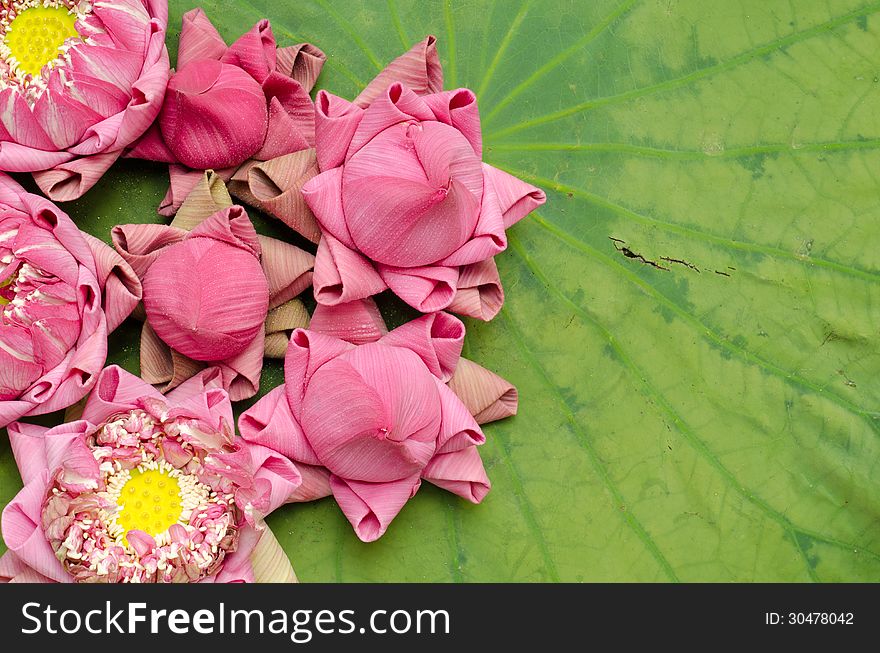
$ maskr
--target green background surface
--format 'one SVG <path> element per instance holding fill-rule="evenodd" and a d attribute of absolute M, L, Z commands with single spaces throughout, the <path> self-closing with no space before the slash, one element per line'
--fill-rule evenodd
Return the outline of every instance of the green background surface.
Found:
<path fill-rule="evenodd" d="M 468 85 L 479 94 L 488 162 L 545 188 L 549 203 L 510 231 L 510 249 L 497 258 L 508 299 L 501 316 L 487 325 L 469 320 L 465 354 L 516 383 L 521 393 L 520 415 L 489 427 L 482 453 L 494 489 L 478 507 L 426 484 L 377 543 L 361 544 L 333 500 L 281 508 L 268 520 L 303 581 L 880 581 L 880 384 L 878 346 L 880 318 L 880 122 L 880 3 L 843 0 L 630 0 L 455 1 L 205 0 L 201 4 L 229 41 L 267 16 L 281 45 L 310 40 L 330 55 L 318 86 L 350 99 L 389 61 L 429 33 L 437 36 L 448 88 Z M 66 207 L 81 226 L 104 239 L 116 223 L 159 221 L 155 211 L 168 183 L 161 167 L 125 162 L 82 200 Z M 137 370 L 137 325 L 128 324 L 112 338 L 112 360 Z M 0 445 L 0 502 L 5 504 L 21 486 L 5 437 Z M 172 0 L 169 42 L 174 56 L 181 15 L 196 3 Z M 280 365 L 270 363 L 263 378 L 265 390 L 282 381 Z M 405 318 L 397 305 L 382 299 L 393 323 Z M 284 236 L 284 227 L 265 219 L 259 228 Z"/>

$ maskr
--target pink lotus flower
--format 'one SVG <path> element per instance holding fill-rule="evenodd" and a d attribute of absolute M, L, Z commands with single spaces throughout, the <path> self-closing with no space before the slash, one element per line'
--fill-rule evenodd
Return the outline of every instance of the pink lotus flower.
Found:
<path fill-rule="evenodd" d="M 285 384 L 272 391 L 239 418 L 239 429 L 245 440 L 275 449 L 296 463 L 304 482 L 291 501 L 307 501 L 332 494 L 363 542 L 379 539 L 407 501 L 415 495 L 423 479 L 478 504 L 491 488 L 476 447 L 486 440 L 471 410 L 488 421 L 516 413 L 517 391 L 502 379 L 472 363 L 458 369 L 465 330 L 461 321 L 445 313 L 426 315 L 387 334 L 374 303 L 353 302 L 338 310 L 318 306 L 310 329 L 294 331 L 285 362 Z M 314 329 L 322 329 L 350 340 L 320 333 Z"/>
<path fill-rule="evenodd" d="M 138 224 L 113 227 L 112 238 L 117 251 L 129 263 L 143 283 L 143 301 L 147 319 L 141 338 L 141 373 L 148 382 L 166 384 L 167 391 L 209 366 L 218 367 L 221 382 L 234 402 L 251 397 L 258 391 L 266 343 L 266 323 L 271 310 L 279 309 L 310 285 L 314 257 L 296 247 L 277 240 L 258 236 L 244 209 L 238 206 L 226 206 L 196 224 L 191 232 L 174 226 Z"/>
<path fill-rule="evenodd" d="M 165 397 L 144 382 L 114 365 L 102 372 L 80 420 L 50 429 L 18 422 L 9 426 L 10 443 L 25 486 L 2 512 L 2 535 L 9 550 L 0 561 L 0 579 L 35 582 L 232 582 L 262 580 L 254 577 L 254 555 L 263 539 L 273 542 L 261 519 L 288 499 L 302 483 L 295 466 L 273 450 L 235 438 L 232 408 L 227 393 L 218 386 L 216 370 L 206 371 Z"/>
<path fill-rule="evenodd" d="M 132 311 L 141 297 L 141 284 L 129 266 L 107 245 L 78 230 L 69 217 L 46 199 L 29 193 L 7 176 L 0 174 L 0 428 L 19 418 L 47 413 L 66 408 L 83 398 L 94 384 L 107 356 L 107 337 Z"/>
<path fill-rule="evenodd" d="M 31 172 L 42 191 L 55 201 L 75 200 L 92 187 L 123 152 L 149 128 L 159 114 L 170 72 L 165 40 L 168 9 L 166 0 L 115 0 L 109 3 L 86 0 L 21 0 L 4 3 L 0 15 L 0 149 L 0 171 Z"/>
<path fill-rule="evenodd" d="M 302 186 L 302 192 L 323 232 L 317 255 L 314 281 L 316 301 L 324 305 L 336 305 L 374 295 L 388 288 L 415 309 L 427 313 L 446 309 L 485 320 L 495 317 L 503 302 L 503 292 L 493 257 L 508 247 L 505 230 L 546 201 L 543 191 L 482 162 L 482 137 L 476 97 L 468 88 L 442 92 L 442 75 L 432 36 L 385 69 L 353 103 L 321 90 L 316 98 L 316 157 L 322 173 Z"/>
<path fill-rule="evenodd" d="M 212 169 L 219 172 L 227 182 L 240 167 L 307 149 L 314 145 L 314 108 L 309 94 L 327 57 L 319 49 L 309 44 L 278 48 L 268 20 L 262 20 L 228 48 L 222 38 L 201 9 L 194 9 L 183 16 L 177 71 L 171 78 L 158 123 L 130 155 L 170 163 L 171 187 L 160 212 L 172 216 L 201 177 L 201 171 Z"/>

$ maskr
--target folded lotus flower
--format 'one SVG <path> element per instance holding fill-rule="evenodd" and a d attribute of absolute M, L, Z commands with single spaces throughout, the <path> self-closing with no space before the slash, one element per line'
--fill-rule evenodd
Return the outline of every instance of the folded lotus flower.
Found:
<path fill-rule="evenodd" d="M 270 392 L 240 417 L 239 428 L 244 440 L 275 449 L 296 463 L 304 482 L 290 500 L 307 501 L 333 494 L 360 539 L 367 542 L 380 538 L 407 501 L 417 493 L 423 479 L 475 503 L 480 503 L 491 487 L 476 447 L 486 440 L 471 410 L 477 410 L 485 421 L 516 414 L 517 390 L 492 373 L 470 362 L 456 384 L 465 329 L 460 321 L 445 312 L 424 316 L 388 333 L 373 302 L 352 302 L 341 309 L 318 306 L 310 330 L 295 330 L 285 360 L 285 384 Z M 319 333 L 317 327 L 334 334 Z"/>
<path fill-rule="evenodd" d="M 262 20 L 232 45 L 227 46 L 202 9 L 194 9 L 183 16 L 177 70 L 171 77 L 159 121 L 129 155 L 171 164 L 171 188 L 160 210 L 164 215 L 173 215 L 206 169 L 216 170 L 228 181 L 241 168 L 311 148 L 314 144 L 314 108 L 309 94 L 326 60 L 324 53 L 310 43 L 278 48 L 268 20 Z M 245 185 L 246 200 L 254 198 Z"/>
<path fill-rule="evenodd" d="M 102 371 L 80 419 L 51 429 L 17 422 L 9 426 L 10 443 L 25 486 L 2 512 L 2 534 L 9 551 L 0 560 L 0 580 L 55 582 L 221 582 L 294 580 L 291 567 L 261 519 L 292 496 L 302 482 L 295 465 L 274 450 L 235 438 L 232 408 L 227 393 L 221 388 L 216 370 L 205 371 L 164 397 L 150 385 L 114 365 Z"/>
<path fill-rule="evenodd" d="M 1 3 L 0 22 L 0 171 L 31 172 L 42 191 L 55 201 L 75 200 L 91 188 L 128 147 L 144 134 L 159 114 L 170 72 L 165 40 L 168 10 L 167 0 L 115 0 L 111 2 L 94 2 L 90 0 L 19 0 Z"/>
<path fill-rule="evenodd" d="M 316 160 L 322 172 L 300 188 L 323 233 L 317 255 L 314 283 L 317 302 L 334 306 L 374 295 L 388 288 L 412 307 L 426 313 L 447 309 L 486 321 L 497 315 L 503 302 L 503 292 L 493 257 L 507 248 L 506 230 L 546 200 L 544 192 L 537 188 L 482 162 L 482 137 L 476 97 L 468 88 L 442 92 L 442 75 L 432 36 L 385 69 L 353 103 L 321 90 L 316 98 Z"/>
<path fill-rule="evenodd" d="M 67 215 L 46 199 L 28 193 L 8 176 L 0 174 L 0 428 L 17 419 L 64 409 L 82 399 L 93 385 L 106 360 L 108 335 L 130 314 L 141 298 L 141 284 L 131 268 L 108 246 L 78 229 Z"/>
<path fill-rule="evenodd" d="M 307 319 L 304 307 L 291 301 L 310 285 L 314 257 L 292 245 L 258 235 L 243 208 L 233 205 L 221 182 L 218 203 L 209 188 L 218 179 L 203 175 L 203 184 L 193 192 L 180 217 L 187 220 L 187 227 L 139 224 L 116 226 L 112 231 L 113 244 L 143 282 L 143 301 L 146 317 L 141 339 L 141 372 L 145 381 L 165 385 L 166 392 L 208 367 L 218 367 L 222 384 L 234 402 L 251 397 L 258 392 L 264 354 L 283 356 L 276 338 L 267 343 L 267 334 L 279 337 L 286 346 L 287 333 Z"/>

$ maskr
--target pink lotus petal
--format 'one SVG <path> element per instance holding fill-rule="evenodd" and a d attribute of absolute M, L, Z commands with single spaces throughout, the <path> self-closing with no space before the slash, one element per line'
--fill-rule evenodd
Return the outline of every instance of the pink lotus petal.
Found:
<path fill-rule="evenodd" d="M 360 149 L 383 131 L 397 124 L 412 121 L 430 122 L 434 120 L 434 116 L 429 106 L 411 89 L 396 82 L 382 92 L 366 109 L 350 144 L 347 156 L 348 160 Z"/>
<path fill-rule="evenodd" d="M 461 399 L 478 423 L 482 424 L 502 419 L 516 414 L 518 407 L 518 392 L 514 386 L 499 376 L 469 360 L 461 358 L 453 376 L 449 383 L 449 388 Z"/>
<path fill-rule="evenodd" d="M 436 93 L 424 96 L 425 101 L 433 112 L 437 120 L 453 127 L 460 132 L 470 143 L 476 156 L 482 157 L 482 135 L 479 111 L 475 94 L 470 89 L 458 89 L 454 90 Z"/>
<path fill-rule="evenodd" d="M 491 488 L 491 484 L 485 472 L 484 466 L 475 445 L 461 450 L 436 456 L 425 469 L 422 475 L 425 480 L 477 504 L 481 502 Z"/>
<path fill-rule="evenodd" d="M 315 176 L 302 186 L 302 196 L 314 214 L 322 229 L 330 234 L 348 248 L 354 249 L 356 246 L 346 224 L 342 198 L 343 168 L 335 168 Z"/>
<path fill-rule="evenodd" d="M 443 85 L 443 75 L 436 47 L 436 37 L 429 36 L 422 41 L 413 46 L 408 52 L 391 62 L 361 93 L 355 102 L 361 106 L 368 106 L 393 83 L 398 82 L 407 86 L 420 95 L 441 92 Z"/>
<path fill-rule="evenodd" d="M 114 226 L 111 232 L 112 241 L 116 250 L 140 278 L 144 277 L 152 264 L 156 261 L 165 249 L 183 241 L 188 232 L 164 225 L 142 224 Z"/>
<path fill-rule="evenodd" d="M 4 542 L 20 561 L 42 575 L 56 582 L 71 582 L 72 578 L 59 563 L 40 526 L 42 509 L 50 474 L 46 470 L 42 475 L 29 482 L 4 509 L 2 515 L 2 534 Z"/>
<path fill-rule="evenodd" d="M 74 145 L 80 140 L 86 128 L 100 121 L 102 116 L 58 89 L 58 85 L 63 85 L 58 76 L 57 71 L 52 77 L 47 91 L 43 93 L 34 105 L 33 113 L 43 130 L 49 137 L 53 145 L 53 149 L 65 149 Z"/>
<path fill-rule="evenodd" d="M 51 152 L 34 149 L 12 142 L 0 142 L 0 170 L 12 172 L 29 172 L 51 168 L 58 166 L 74 159 L 74 155 L 67 152 Z"/>
<path fill-rule="evenodd" d="M 238 173 L 247 185 L 246 193 L 250 193 L 257 207 L 281 220 L 295 231 L 316 244 L 321 238 L 321 231 L 301 191 L 305 184 L 315 177 L 318 173 L 314 149 L 308 149 L 249 166 L 243 166 Z M 240 182 L 236 180 L 230 188 L 241 197 L 241 191 L 237 186 Z"/>
<path fill-rule="evenodd" d="M 389 332 L 374 300 L 368 298 L 334 306 L 318 304 L 312 316 L 309 327 L 312 331 L 335 337 L 353 344 L 358 345 L 376 341 Z"/>
<path fill-rule="evenodd" d="M 170 187 L 158 210 L 159 214 L 165 216 L 173 216 L 183 204 L 186 199 L 203 177 L 204 173 L 200 171 L 193 171 L 178 165 L 169 165 Z M 214 171 L 222 178 L 227 178 L 223 171 Z"/>
<path fill-rule="evenodd" d="M 263 359 L 265 347 L 265 333 L 261 330 L 241 353 L 218 364 L 223 376 L 223 386 L 228 389 L 230 400 L 239 401 L 249 399 L 258 393 L 263 365 Z"/>
<path fill-rule="evenodd" d="M 255 471 L 254 479 L 267 481 L 270 487 L 266 514 L 270 513 L 282 505 L 289 503 L 302 483 L 302 478 L 298 469 L 291 461 L 269 448 L 254 444 L 248 444 Z"/>
<path fill-rule="evenodd" d="M 297 132 L 298 138 L 290 141 L 291 149 L 279 153 L 281 155 L 307 148 L 314 145 L 314 127 L 315 117 L 314 106 L 307 92 L 299 82 L 274 71 L 263 81 L 263 91 L 268 101 L 276 101 L 291 120 L 280 124 L 288 125 Z"/>
<path fill-rule="evenodd" d="M 448 381 L 454 373 L 460 357 L 465 335 L 465 327 L 460 320 L 446 313 L 436 313 L 423 316 L 405 324 L 392 331 L 380 340 L 381 344 L 409 349 L 418 355 L 433 374 L 443 382 Z"/>
<path fill-rule="evenodd" d="M 422 483 L 417 476 L 390 483 L 365 483 L 344 480 L 332 475 L 330 481 L 333 495 L 361 540 L 367 542 L 375 541 L 385 533 L 391 521 L 396 517 L 407 501 L 415 495 Z"/>
<path fill-rule="evenodd" d="M 438 380 L 437 382 L 440 398 L 442 418 L 440 433 L 437 442 L 437 454 L 451 453 L 472 446 L 485 444 L 485 436 L 465 404 L 444 384 Z"/>
<path fill-rule="evenodd" d="M 201 59 L 207 59 L 220 60 L 228 49 L 225 42 L 201 8 L 196 8 L 184 14 L 182 23 L 177 61 L 177 67 L 182 68 L 194 61 Z"/>
<path fill-rule="evenodd" d="M 84 234 L 85 239 L 94 257 L 98 275 L 98 281 L 103 290 L 103 304 L 104 312 L 107 318 L 107 328 L 110 333 L 129 316 L 142 298 L 142 288 L 140 280 L 124 259 L 111 248 L 101 241 L 88 234 Z"/>
<path fill-rule="evenodd" d="M 315 103 L 315 135 L 316 149 L 318 153 L 318 162 L 322 171 L 329 171 L 343 164 L 351 142 L 363 116 L 364 109 L 357 105 L 321 89 L 317 95 Z"/>
<path fill-rule="evenodd" d="M 158 123 L 154 123 L 136 143 L 126 152 L 125 157 L 165 163 L 174 163 L 177 159 L 166 144 L 162 136 Z"/>
<path fill-rule="evenodd" d="M 34 179 L 42 191 L 53 201 L 71 201 L 78 198 L 95 185 L 103 175 L 119 158 L 121 151 L 115 151 L 77 159 L 65 163 L 61 163 L 41 172 L 34 172 Z"/>
<path fill-rule="evenodd" d="M 232 583 L 249 583 L 254 582 L 254 571 L 251 556 L 261 536 L 261 532 L 251 526 L 246 526 L 240 530 L 238 545 L 235 551 L 227 555 L 221 568 L 213 578 L 208 578 L 203 582 Z"/>
<path fill-rule="evenodd" d="M 505 227 L 509 227 L 546 202 L 546 194 L 542 190 L 492 166 L 484 165 L 485 176 L 494 187 L 503 216 Z"/>
<path fill-rule="evenodd" d="M 304 397 L 301 424 L 319 459 L 332 473 L 347 479 L 371 482 L 393 481 L 416 474 L 433 455 L 440 425 L 439 397 L 434 379 L 427 375 L 422 361 L 409 350 L 367 343 L 325 364 L 312 376 Z"/>
<path fill-rule="evenodd" d="M 306 124 L 298 123 L 297 116 L 288 112 L 277 97 L 272 97 L 269 102 L 267 132 L 261 149 L 254 155 L 254 159 L 268 161 L 285 155 L 289 153 L 308 149 L 310 145 L 309 132 L 313 131 L 313 126 Z M 306 94 L 303 102 L 311 114 L 311 102 Z"/>
<path fill-rule="evenodd" d="M 240 354 L 263 329 L 269 303 L 269 288 L 258 258 L 259 248 L 253 227 L 240 207 L 233 207 L 204 222 L 182 242 L 163 250 L 149 268 L 144 278 L 144 304 L 150 324 L 162 340 L 174 349 L 195 360 L 220 361 Z"/>
<path fill-rule="evenodd" d="M 443 267 L 439 266 L 432 267 L 398 268 L 383 266 L 378 266 L 379 276 L 395 294 L 412 307 L 423 313 L 430 313 L 446 309 L 452 301 L 457 291 L 457 285 L 459 273 L 458 268 Z"/>
<path fill-rule="evenodd" d="M 192 169 L 221 169 L 239 165 L 256 153 L 261 147 L 265 137 L 268 123 L 268 112 L 265 98 L 259 83 L 239 67 L 226 63 L 205 59 L 193 62 L 176 73 L 170 80 L 160 118 L 160 125 L 165 142 L 180 162 Z"/>
<path fill-rule="evenodd" d="M 309 465 L 319 465 L 320 463 L 311 446 L 306 439 L 301 428 L 291 412 L 283 385 L 272 390 L 241 415 L 238 424 L 242 438 L 248 442 L 261 445 L 282 454 L 297 463 L 305 463 Z"/>
<path fill-rule="evenodd" d="M 345 208 L 345 223 L 356 247 L 373 261 L 395 267 L 415 267 L 433 264 L 448 257 L 472 239 L 478 223 L 483 186 L 481 163 L 464 137 L 453 128 L 436 122 L 429 122 L 417 127 L 403 124 L 386 129 L 351 157 L 345 165 L 342 184 L 342 204 Z M 499 215 L 498 224 L 503 237 L 503 227 Z"/>
<path fill-rule="evenodd" d="M 330 473 L 323 467 L 309 465 L 298 463 L 297 466 L 302 478 L 302 483 L 299 487 L 289 499 L 290 502 L 308 502 L 329 496 L 333 493 L 330 484 Z"/>
<path fill-rule="evenodd" d="M 8 551 L 0 557 L 0 584 L 5 583 L 50 583 L 54 581 L 38 573 L 26 564 L 12 551 Z"/>
<path fill-rule="evenodd" d="M 295 246 L 278 240 L 266 237 L 259 237 L 262 253 L 261 264 L 268 283 L 270 295 L 270 309 L 278 307 L 302 293 L 311 283 L 312 276 L 310 271 L 314 268 L 315 257 Z"/>
<path fill-rule="evenodd" d="M 335 305 L 376 295 L 386 289 L 386 283 L 380 275 L 364 257 L 348 248 L 329 234 L 325 234 L 320 243 L 316 257 L 313 281 L 315 298 L 320 304 Z"/>
<path fill-rule="evenodd" d="M 504 302 L 504 294 L 497 268 L 493 257 L 484 261 L 462 267 L 457 285 L 457 292 L 447 310 L 451 312 L 485 321 L 493 319 L 500 311 Z"/>
<path fill-rule="evenodd" d="M 302 43 L 293 46 L 281 47 L 276 50 L 276 71 L 289 77 L 299 82 L 307 92 L 311 91 L 315 84 L 327 59 L 326 54 L 314 45 L 307 43 Z"/>
<path fill-rule="evenodd" d="M 292 335 L 287 355 L 285 359 L 285 390 L 292 413 L 298 421 L 301 415 L 303 398 L 312 376 L 320 367 L 342 354 L 352 349 L 353 345 L 332 337 L 297 328 Z"/>
<path fill-rule="evenodd" d="M 131 530 L 126 533 L 126 540 L 134 549 L 138 556 L 145 556 L 156 548 L 156 542 L 154 538 L 143 530 Z"/>
<path fill-rule="evenodd" d="M 44 427 L 20 422 L 15 422 L 8 425 L 8 435 L 12 450 L 22 481 L 26 485 L 35 479 L 40 478 L 48 467 L 44 437 L 48 429 Z"/>
<path fill-rule="evenodd" d="M 94 424 L 100 424 L 116 414 L 129 411 L 138 407 L 138 401 L 144 397 L 164 401 L 164 397 L 151 386 L 139 378 L 117 366 L 113 365 L 104 369 L 99 375 L 93 391 L 88 400 L 84 409 L 82 419 Z"/>
<path fill-rule="evenodd" d="M 24 97 L 14 89 L 8 88 L 0 91 L 0 137 L 0 141 L 9 141 L 4 143 L 4 147 L 17 145 L 20 152 L 32 150 L 44 150 L 46 155 L 55 149 L 51 140 L 37 120 Z M 41 168 L 29 168 L 24 162 L 20 167 L 8 167 L 4 165 L 0 169 L 14 172 L 36 170 Z M 54 152 L 59 155 L 64 153 Z"/>
<path fill-rule="evenodd" d="M 222 58 L 221 62 L 233 65 L 246 72 L 261 85 L 276 68 L 276 42 L 269 21 L 264 19 L 255 24 L 251 30 L 240 37 L 227 51 Z"/>

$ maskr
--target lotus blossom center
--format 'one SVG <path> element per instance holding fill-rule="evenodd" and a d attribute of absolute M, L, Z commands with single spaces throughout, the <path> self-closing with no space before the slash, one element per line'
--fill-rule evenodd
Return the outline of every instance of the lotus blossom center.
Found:
<path fill-rule="evenodd" d="M 163 533 L 181 518 L 183 507 L 180 496 L 181 488 L 177 479 L 168 475 L 164 469 L 148 469 L 142 472 L 135 470 L 122 488 L 117 504 L 121 508 L 117 517 L 117 523 L 127 531 L 134 530 L 141 530 L 155 537 Z"/>
<path fill-rule="evenodd" d="M 64 3 L 45 3 L 40 0 L 18 3 L 19 9 L 11 20 L 6 17 L 3 43 L 8 51 L 6 58 L 12 69 L 16 63 L 20 72 L 35 77 L 39 76 L 44 66 L 53 62 L 62 54 L 65 42 L 70 38 L 80 37 L 76 27 L 77 14 Z"/>
<path fill-rule="evenodd" d="M 72 470 L 58 474 L 43 509 L 42 526 L 59 560 L 77 582 L 196 582 L 218 571 L 226 555 L 236 549 L 241 512 L 234 503 L 235 484 L 218 476 L 203 465 L 208 452 L 186 434 L 205 433 L 197 422 L 178 419 L 167 421 L 137 408 L 106 423 L 85 441 L 99 469 L 99 478 L 93 480 Z M 165 455 L 173 450 L 172 463 Z"/>

